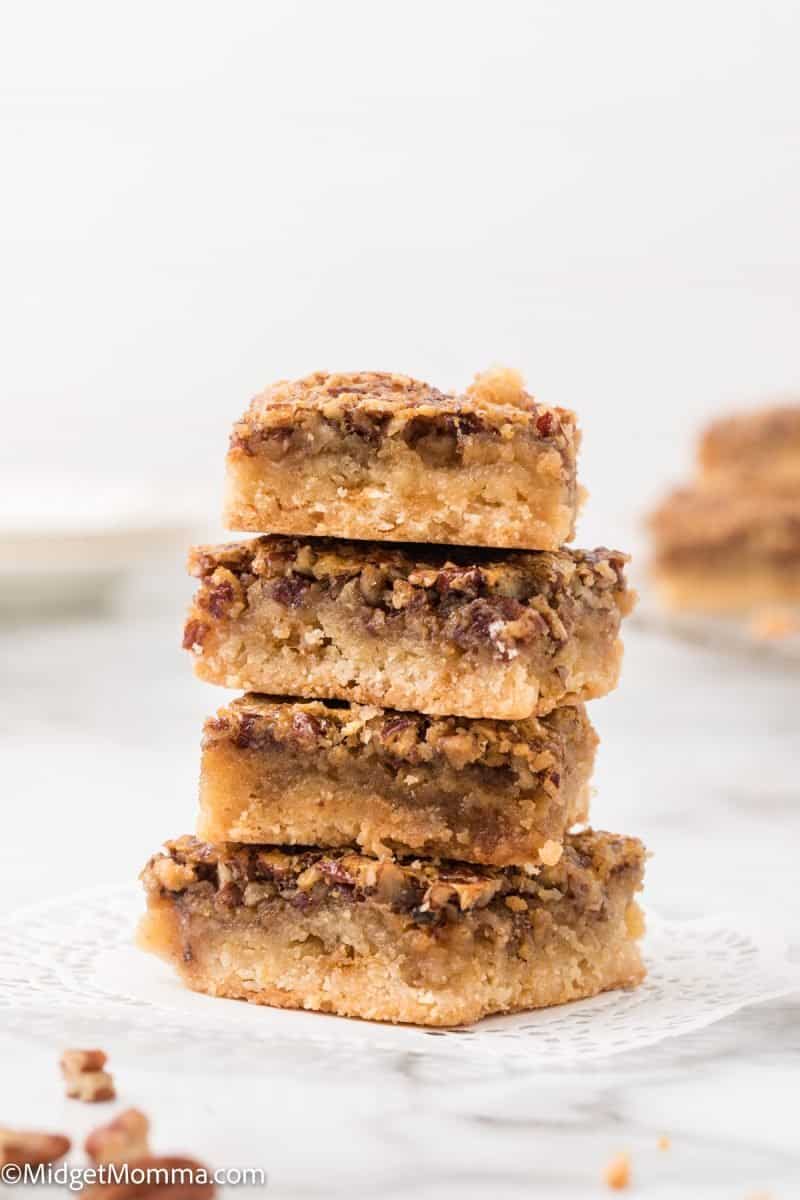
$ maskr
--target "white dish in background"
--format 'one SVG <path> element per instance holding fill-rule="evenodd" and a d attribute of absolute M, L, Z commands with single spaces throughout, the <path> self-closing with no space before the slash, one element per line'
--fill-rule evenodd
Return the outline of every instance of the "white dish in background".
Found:
<path fill-rule="evenodd" d="M 48 475 L 46 479 L 5 474 L 0 489 L 0 616 L 22 618 L 45 614 L 83 611 L 103 605 L 122 578 L 148 563 L 176 553 L 182 556 L 197 524 L 186 501 L 145 484 Z"/>
<path fill-rule="evenodd" d="M 759 631 L 758 612 L 724 615 L 671 611 L 661 604 L 657 596 L 648 585 L 636 580 L 639 599 L 630 621 L 635 626 L 645 631 L 671 636 L 712 649 L 800 663 L 800 631 L 771 636 Z M 761 606 L 764 612 L 773 609 L 797 611 L 787 604 L 765 605 Z"/>

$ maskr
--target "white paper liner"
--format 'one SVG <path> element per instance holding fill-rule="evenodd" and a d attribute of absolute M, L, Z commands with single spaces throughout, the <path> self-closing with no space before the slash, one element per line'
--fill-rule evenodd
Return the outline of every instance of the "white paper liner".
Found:
<path fill-rule="evenodd" d="M 513 1057 L 518 1066 L 521 1055 L 551 1067 L 613 1055 L 702 1028 L 745 1006 L 800 990 L 800 965 L 790 963 L 783 938 L 771 934 L 758 916 L 726 915 L 688 921 L 666 921 L 649 912 L 645 949 L 649 978 L 638 988 L 542 1011 L 487 1019 L 472 1027 L 444 1031 L 357 1021 L 311 1013 L 267 1008 L 208 997 L 185 990 L 167 965 L 135 948 L 132 937 L 144 904 L 141 889 L 129 885 L 83 892 L 18 912 L 0 922 L 0 1022 L 4 1030 L 21 1029 L 27 1033 L 77 1030 L 89 1018 L 96 1035 L 127 1036 L 165 1051 L 191 1046 L 247 1064 L 261 1048 L 294 1040 L 355 1050 Z"/>

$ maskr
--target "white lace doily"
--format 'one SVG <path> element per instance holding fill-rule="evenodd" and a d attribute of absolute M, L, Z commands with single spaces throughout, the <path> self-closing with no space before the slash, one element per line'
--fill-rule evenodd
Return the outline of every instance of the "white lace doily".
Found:
<path fill-rule="evenodd" d="M 0 1020 L 4 1029 L 57 1034 L 61 1040 L 88 1027 L 167 1052 L 191 1045 L 194 1050 L 212 1049 L 218 1061 L 251 1060 L 259 1046 L 300 1039 L 305 1043 L 342 1049 L 443 1054 L 471 1052 L 498 1057 L 514 1054 L 558 1066 L 640 1048 L 708 1025 L 745 1006 L 800 989 L 800 967 L 789 962 L 783 940 L 771 938 L 758 918 L 737 915 L 676 922 L 649 916 L 646 952 L 649 976 L 639 988 L 538 1012 L 488 1019 L 469 1029 L 441 1031 L 383 1025 L 309 1013 L 272 1009 L 206 997 L 184 989 L 166 964 L 138 950 L 131 939 L 144 902 L 139 888 L 128 886 L 82 893 L 21 911 L 0 921 Z"/>

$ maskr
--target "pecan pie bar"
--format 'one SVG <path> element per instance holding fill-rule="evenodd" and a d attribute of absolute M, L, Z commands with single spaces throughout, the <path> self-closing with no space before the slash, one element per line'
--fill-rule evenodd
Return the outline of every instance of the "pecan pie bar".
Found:
<path fill-rule="evenodd" d="M 800 602 L 800 492 L 755 492 L 745 487 L 697 487 L 675 491 L 652 516 L 650 523 L 655 545 L 654 579 L 665 602 L 674 608 L 713 612 L 743 610 L 771 602 Z"/>
<path fill-rule="evenodd" d="M 711 424 L 701 438 L 699 453 L 700 465 L 707 479 L 725 478 L 732 475 L 738 478 L 747 477 L 749 484 L 756 482 L 769 489 L 777 483 L 793 484 L 800 491 L 800 403 L 779 405 L 721 419 Z"/>
<path fill-rule="evenodd" d="M 341 847 L 355 844 L 380 858 L 394 855 L 456 856 L 463 860 L 501 866 L 522 862 L 557 861 L 566 829 L 587 819 L 590 779 L 597 739 L 583 707 L 561 707 L 546 717 L 507 722 L 429 716 L 334 702 L 278 700 L 251 694 L 233 702 L 204 724 L 198 836 L 209 841 Z"/>
<path fill-rule="evenodd" d="M 233 431 L 227 463 L 226 527 L 237 530 L 293 534 L 554 550 L 572 537 L 580 494 L 576 482 L 576 455 L 579 437 L 573 412 L 539 404 L 525 390 L 517 372 L 498 370 L 481 375 L 465 395 L 447 394 L 409 377 L 384 373 L 315 374 L 294 382 L 280 381 L 255 398 Z"/>
<path fill-rule="evenodd" d="M 633 604 L 623 576 L 626 556 L 612 551 L 509 552 L 451 547 L 397 547 L 371 543 L 273 536 L 228 545 L 194 548 L 189 570 L 201 580 L 184 632 L 184 644 L 194 655 L 197 674 L 207 681 L 242 690 L 303 697 L 333 698 L 433 714 L 516 719 L 605 694 L 616 685 L 620 660 L 619 623 Z"/>
<path fill-rule="evenodd" d="M 280 1007 L 309 1009 L 377 1020 L 435 1025 L 467 1024 L 489 1014 L 549 1006 L 638 983 L 645 975 L 637 944 L 644 926 L 634 898 L 642 879 L 645 851 L 638 840 L 591 831 L 570 836 L 558 864 L 538 870 L 484 868 L 453 862 L 375 860 L 352 852 L 315 849 L 292 853 L 274 847 L 214 846 L 185 837 L 167 844 L 166 852 L 153 858 L 142 873 L 149 907 L 140 932 L 140 944 L 173 963 L 190 989 Z"/>

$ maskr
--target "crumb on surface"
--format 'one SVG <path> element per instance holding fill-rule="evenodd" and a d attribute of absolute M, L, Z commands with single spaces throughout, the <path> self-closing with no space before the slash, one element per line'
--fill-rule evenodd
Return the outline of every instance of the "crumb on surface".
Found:
<path fill-rule="evenodd" d="M 661 1135 L 658 1139 L 657 1144 L 657 1148 L 662 1151 L 670 1150 L 671 1146 L 671 1139 L 665 1135 Z"/>
<path fill-rule="evenodd" d="M 623 1190 L 629 1186 L 631 1174 L 630 1163 L 630 1157 L 628 1153 L 622 1152 L 615 1155 L 607 1164 L 603 1172 L 603 1180 L 611 1190 Z"/>

